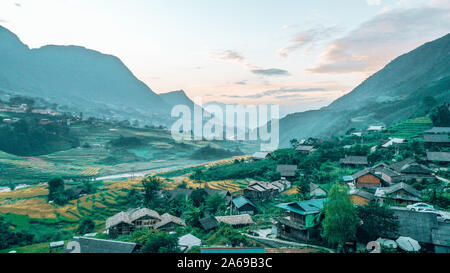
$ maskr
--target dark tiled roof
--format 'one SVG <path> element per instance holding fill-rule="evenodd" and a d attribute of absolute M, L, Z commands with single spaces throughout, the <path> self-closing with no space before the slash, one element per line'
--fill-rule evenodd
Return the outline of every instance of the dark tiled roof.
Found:
<path fill-rule="evenodd" d="M 425 133 L 436 134 L 441 134 L 450 133 L 450 127 L 435 127 L 427 131 L 425 131 Z"/>
<path fill-rule="evenodd" d="M 363 156 L 347 156 L 339 161 L 341 162 L 339 163 L 344 164 L 361 165 L 366 165 L 368 164 L 368 160 L 367 157 Z"/>
<path fill-rule="evenodd" d="M 444 134 L 428 134 L 424 135 L 424 141 L 430 143 L 450 143 L 450 140 L 448 135 Z"/>
<path fill-rule="evenodd" d="M 136 247 L 136 243 L 123 242 L 108 240 L 99 239 L 83 237 L 74 237 L 74 241 L 78 242 L 80 245 L 80 249 L 81 253 L 132 253 Z"/>
<path fill-rule="evenodd" d="M 372 194 L 363 190 L 357 189 L 358 190 L 354 190 L 350 191 L 350 195 L 355 195 L 365 198 L 369 200 L 374 200 L 375 198 L 376 197 Z"/>
<path fill-rule="evenodd" d="M 427 157 L 428 161 L 446 162 L 450 162 L 450 153 L 448 152 L 427 152 Z"/>
<path fill-rule="evenodd" d="M 429 174 L 433 173 L 433 171 L 427 167 L 421 164 L 415 163 L 405 164 L 401 169 L 400 172 L 406 174 Z"/>
<path fill-rule="evenodd" d="M 214 217 L 210 216 L 203 218 L 199 220 L 199 221 L 201 225 L 204 230 L 208 230 L 213 229 L 217 227 L 219 223 L 218 222 Z"/>
<path fill-rule="evenodd" d="M 407 164 L 409 164 L 415 162 L 415 160 L 411 158 L 408 158 L 404 160 L 396 163 L 391 164 L 390 167 L 391 168 L 396 171 L 399 172 L 400 172 L 403 167 Z"/>

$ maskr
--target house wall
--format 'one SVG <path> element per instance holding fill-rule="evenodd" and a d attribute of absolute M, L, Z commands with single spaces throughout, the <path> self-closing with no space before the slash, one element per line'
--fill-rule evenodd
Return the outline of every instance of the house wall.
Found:
<path fill-rule="evenodd" d="M 367 174 L 358 178 L 356 182 L 356 187 L 359 188 L 368 188 L 381 187 L 381 179 L 371 174 Z"/>
<path fill-rule="evenodd" d="M 364 206 L 364 205 L 368 205 L 370 201 L 370 200 L 367 199 L 358 195 L 352 195 L 351 194 L 350 199 L 353 204 Z"/>
<path fill-rule="evenodd" d="M 160 220 L 155 218 L 154 218 L 150 216 L 145 216 L 133 221 L 133 224 L 137 230 L 138 229 L 147 227 L 151 227 L 152 226 Z"/>

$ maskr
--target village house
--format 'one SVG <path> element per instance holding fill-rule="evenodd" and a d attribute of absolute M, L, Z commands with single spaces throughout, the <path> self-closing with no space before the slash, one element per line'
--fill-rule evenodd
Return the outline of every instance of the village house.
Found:
<path fill-rule="evenodd" d="M 349 193 L 351 202 L 356 205 L 363 206 L 368 205 L 371 201 L 375 200 L 375 198 L 374 194 L 368 192 L 360 189 L 351 189 Z"/>
<path fill-rule="evenodd" d="M 430 181 L 434 179 L 433 172 L 434 171 L 421 164 L 416 163 L 413 159 L 409 158 L 400 162 L 392 164 L 390 168 L 395 171 L 401 175 L 401 181 L 406 181 L 414 179 L 418 181 Z"/>
<path fill-rule="evenodd" d="M 252 155 L 252 160 L 255 161 L 260 161 L 271 157 L 271 154 L 268 152 L 257 152 Z"/>
<path fill-rule="evenodd" d="M 437 215 L 433 213 L 427 213 L 411 211 L 404 208 L 393 208 L 394 213 L 399 222 L 399 227 L 398 234 L 401 236 L 409 237 L 417 241 L 422 245 L 432 249 L 436 253 L 450 253 L 450 223 L 446 223 L 438 220 Z"/>
<path fill-rule="evenodd" d="M 254 201 L 255 202 L 260 202 L 274 198 L 279 196 L 279 189 L 271 184 L 266 182 L 258 181 L 252 181 L 254 182 L 250 182 L 246 189 L 244 189 L 244 196 L 250 200 Z"/>
<path fill-rule="evenodd" d="M 445 165 L 449 163 L 450 161 L 450 153 L 448 152 L 427 152 L 427 161 L 439 164 Z"/>
<path fill-rule="evenodd" d="M 203 229 L 203 230 L 208 231 L 217 228 L 219 224 L 215 217 L 211 216 L 208 216 L 199 220 L 200 224 Z"/>
<path fill-rule="evenodd" d="M 136 252 L 138 249 L 138 245 L 135 243 L 116 241 L 100 239 L 85 237 L 73 237 L 72 241 L 68 243 L 68 247 L 73 246 L 71 249 L 66 249 L 62 252 L 67 253 L 71 253 L 94 254 L 128 254 Z M 80 247 L 75 247 L 76 244 Z"/>
<path fill-rule="evenodd" d="M 378 200 L 380 204 L 384 204 L 386 201 L 390 204 L 399 205 L 408 205 L 416 203 L 422 201 L 421 193 L 409 185 L 402 182 L 389 187 L 381 188 L 377 188 L 375 195 L 376 199 Z"/>
<path fill-rule="evenodd" d="M 317 150 L 313 147 L 315 146 L 305 145 L 300 145 L 296 147 L 296 151 L 300 151 L 299 152 L 309 155 L 311 155 Z"/>
<path fill-rule="evenodd" d="M 155 229 L 156 229 L 164 231 L 171 231 L 175 230 L 176 227 L 182 226 L 186 226 L 185 222 L 181 219 L 175 216 L 166 213 L 161 216 L 161 221 L 157 222 L 153 227 Z"/>
<path fill-rule="evenodd" d="M 407 140 L 399 138 L 391 138 L 383 144 L 381 146 L 382 148 L 386 148 L 390 147 L 394 145 L 397 145 L 407 143 Z"/>
<path fill-rule="evenodd" d="M 282 180 L 275 181 L 271 183 L 273 186 L 277 187 L 280 193 L 291 188 L 292 187 L 292 183 L 284 178 L 280 179 Z"/>
<path fill-rule="evenodd" d="M 281 175 L 281 177 L 288 178 L 292 178 L 296 176 L 297 166 L 298 165 L 278 165 L 277 168 L 277 173 L 278 171 Z"/>
<path fill-rule="evenodd" d="M 323 197 L 327 195 L 327 193 L 323 188 L 316 184 L 312 183 L 310 183 L 310 197 Z"/>
<path fill-rule="evenodd" d="M 425 134 L 450 134 L 450 127 L 433 127 L 432 129 L 425 131 Z"/>
<path fill-rule="evenodd" d="M 357 188 L 377 188 L 382 186 L 387 183 L 384 181 L 380 175 L 376 173 L 374 169 L 371 168 L 367 168 L 363 170 L 356 173 L 352 175 L 354 186 Z"/>
<path fill-rule="evenodd" d="M 175 225 L 184 225 L 184 222 L 180 218 L 167 214 L 160 216 L 156 211 L 145 208 L 134 209 L 134 208 L 125 212 L 121 212 L 111 217 L 106 220 L 106 229 L 108 234 L 110 238 L 116 238 L 123 235 L 127 235 L 139 229 L 146 228 L 151 228 L 165 230 L 169 230 Z"/>
<path fill-rule="evenodd" d="M 370 127 L 366 130 L 369 132 L 380 132 L 384 130 L 385 128 L 384 126 L 376 125 L 371 125 L 373 126 L 368 126 Z"/>
<path fill-rule="evenodd" d="M 435 146 L 446 147 L 450 146 L 450 139 L 448 135 L 446 134 L 425 134 L 423 138 L 424 138 L 425 146 L 429 148 Z"/>
<path fill-rule="evenodd" d="M 367 157 L 363 156 L 345 156 L 345 158 L 340 159 L 340 163 L 342 167 L 357 167 L 366 166 L 368 165 L 368 161 Z"/>
<path fill-rule="evenodd" d="M 275 219 L 275 228 L 277 232 L 277 237 L 284 239 L 307 242 L 311 239 L 311 229 L 317 226 L 319 223 L 321 212 L 324 206 L 326 199 L 315 199 L 313 200 L 296 202 L 276 205 L 276 207 L 280 208 L 286 211 L 286 216 Z"/>
<path fill-rule="evenodd" d="M 187 234 L 183 236 L 181 236 L 178 240 L 178 245 L 183 253 L 184 252 L 185 252 L 196 246 L 200 247 L 202 244 L 202 243 L 201 239 L 197 238 L 197 237 L 191 234 Z"/>
<path fill-rule="evenodd" d="M 211 196 L 217 194 L 221 196 L 226 199 L 227 205 L 228 207 L 231 203 L 232 197 L 231 193 L 227 190 L 223 190 L 215 189 L 209 187 L 207 183 L 204 189 L 208 195 L 209 196 Z"/>
<path fill-rule="evenodd" d="M 225 216 L 217 216 L 216 219 L 219 223 L 223 223 L 228 224 L 236 228 L 240 228 L 246 226 L 255 224 L 250 214 L 241 214 L 239 215 Z"/>
<path fill-rule="evenodd" d="M 244 196 L 239 196 L 237 197 L 232 199 L 231 208 L 232 212 L 235 214 L 247 214 L 254 215 L 257 209 L 255 204 L 248 199 Z"/>
<path fill-rule="evenodd" d="M 402 176 L 401 174 L 389 168 L 384 168 L 380 171 L 382 179 L 388 183 L 389 184 L 395 184 L 401 182 Z"/>

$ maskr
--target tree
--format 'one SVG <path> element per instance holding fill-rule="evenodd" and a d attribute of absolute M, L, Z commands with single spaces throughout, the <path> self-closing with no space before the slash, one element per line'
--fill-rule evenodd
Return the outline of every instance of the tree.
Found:
<path fill-rule="evenodd" d="M 329 193 L 329 198 L 324 207 L 325 216 L 323 222 L 323 236 L 327 239 L 329 244 L 333 246 L 337 246 L 337 250 L 341 251 L 345 242 L 356 239 L 355 238 L 358 221 L 357 213 L 350 199 L 346 188 L 343 186 L 335 184 L 331 189 Z"/>
<path fill-rule="evenodd" d="M 297 139 L 294 139 L 290 140 L 290 143 L 293 148 L 296 148 L 299 144 L 299 143 Z"/>
<path fill-rule="evenodd" d="M 209 196 L 206 200 L 206 212 L 210 214 L 215 215 L 218 213 L 223 212 L 225 212 L 226 208 L 226 199 L 221 195 L 216 193 L 216 194 Z"/>
<path fill-rule="evenodd" d="M 189 202 L 186 204 L 186 208 L 184 214 L 185 220 L 187 225 L 193 227 L 198 227 L 200 226 L 200 222 L 199 221 L 203 216 L 203 207 L 196 207 L 191 203 L 193 202 Z"/>
<path fill-rule="evenodd" d="M 131 189 L 128 193 L 126 198 L 127 202 L 128 205 L 135 208 L 140 207 L 143 203 L 143 199 L 141 193 L 137 190 L 135 189 Z"/>
<path fill-rule="evenodd" d="M 49 201 L 53 201 L 57 204 L 61 205 L 65 203 L 66 200 L 64 190 L 65 192 L 64 185 L 64 181 L 62 178 L 58 177 L 54 178 L 49 181 L 48 186 L 49 191 L 48 198 Z"/>
<path fill-rule="evenodd" d="M 205 204 L 206 198 L 208 197 L 208 193 L 203 189 L 197 189 L 193 191 L 190 197 L 195 207 L 199 207 Z"/>
<path fill-rule="evenodd" d="M 176 236 L 165 232 L 160 232 L 156 233 L 150 233 L 147 238 L 146 242 L 142 248 L 142 253 L 176 253 L 180 252 L 178 245 L 178 240 Z"/>
<path fill-rule="evenodd" d="M 148 208 L 153 208 L 157 207 L 160 203 L 160 199 L 158 195 L 158 190 L 159 192 L 162 188 L 162 182 L 160 178 L 154 177 L 148 177 L 142 181 L 142 184 L 144 188 L 144 205 Z"/>
<path fill-rule="evenodd" d="M 358 215 L 363 224 L 358 227 L 358 239 L 363 242 L 373 241 L 380 237 L 386 238 L 390 238 L 395 237 L 399 227 L 399 223 L 397 218 L 394 214 L 393 211 L 383 206 L 379 206 L 376 202 L 372 201 L 366 206 L 361 206 L 357 208 Z"/>
<path fill-rule="evenodd" d="M 84 218 L 81 222 L 77 229 L 77 234 L 82 235 L 83 235 L 94 232 L 95 226 L 95 222 L 90 218 Z"/>
<path fill-rule="evenodd" d="M 445 103 L 433 109 L 430 116 L 433 122 L 434 126 L 441 127 L 449 127 L 450 125 L 450 112 L 449 107 L 450 109 L 450 105 L 449 103 Z"/>

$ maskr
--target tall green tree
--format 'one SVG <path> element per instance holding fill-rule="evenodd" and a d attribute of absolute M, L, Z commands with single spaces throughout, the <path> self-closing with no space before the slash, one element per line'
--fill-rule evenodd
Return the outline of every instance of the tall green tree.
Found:
<path fill-rule="evenodd" d="M 221 195 L 216 193 L 216 194 L 209 196 L 206 200 L 205 204 L 206 212 L 213 215 L 217 215 L 217 213 L 225 212 L 226 210 L 226 199 Z"/>
<path fill-rule="evenodd" d="M 64 204 L 65 200 L 66 200 L 65 195 L 64 181 L 61 177 L 57 177 L 52 179 L 51 179 L 48 184 L 48 188 L 49 192 L 48 195 L 48 199 L 49 201 L 53 201 L 57 204 L 61 205 Z"/>
<path fill-rule="evenodd" d="M 158 232 L 156 233 L 149 233 L 145 243 L 142 249 L 142 253 L 176 253 L 180 252 L 178 245 L 178 240 L 176 236 L 165 232 Z"/>
<path fill-rule="evenodd" d="M 154 208 L 158 207 L 161 201 L 158 195 L 158 193 L 162 188 L 162 181 L 160 178 L 154 177 L 146 177 L 142 182 L 142 184 L 144 188 L 144 205 L 148 208 Z"/>
<path fill-rule="evenodd" d="M 81 222 L 77 229 L 77 234 L 82 235 L 83 235 L 94 232 L 95 226 L 95 222 L 90 218 L 84 218 Z"/>
<path fill-rule="evenodd" d="M 354 240 L 356 237 L 356 233 L 358 222 L 357 212 L 349 197 L 348 190 L 343 186 L 336 184 L 330 189 L 328 201 L 325 203 L 324 210 L 325 216 L 323 222 L 323 235 L 331 246 L 337 246 L 337 251 L 342 251 L 344 243 L 350 240 Z"/>

